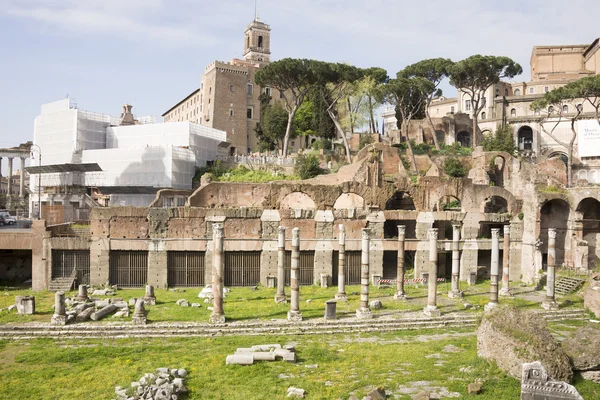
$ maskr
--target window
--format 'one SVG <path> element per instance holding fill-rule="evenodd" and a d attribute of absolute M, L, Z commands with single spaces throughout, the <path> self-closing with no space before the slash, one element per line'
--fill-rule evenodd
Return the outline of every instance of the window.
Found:
<path fill-rule="evenodd" d="M 544 92 L 547 93 L 549 92 L 549 87 L 547 86 L 544 87 Z"/>
<path fill-rule="evenodd" d="M 269 96 L 271 96 L 271 88 L 267 87 L 265 89 L 265 94 Z"/>
<path fill-rule="evenodd" d="M 247 117 L 248 119 L 252 119 L 253 115 L 253 109 L 250 107 L 248 107 L 247 110 Z"/>
<path fill-rule="evenodd" d="M 548 113 L 550 114 L 554 113 L 555 110 L 553 106 L 550 106 L 548 109 Z"/>
<path fill-rule="evenodd" d="M 280 99 L 283 99 L 284 97 L 284 96 L 283 92 L 280 92 Z"/>
<path fill-rule="evenodd" d="M 541 110 L 538 109 L 534 110 L 534 115 L 540 115 L 540 111 Z"/>
<path fill-rule="evenodd" d="M 212 92 L 212 87 L 209 87 L 209 96 Z"/>
<path fill-rule="evenodd" d="M 516 117 L 516 109 L 514 108 L 512 108 L 510 112 L 511 117 Z"/>
<path fill-rule="evenodd" d="M 470 111 L 471 109 L 471 100 L 466 100 L 465 103 L 465 109 L 466 111 Z"/>
<path fill-rule="evenodd" d="M 253 85 L 250 83 L 248 83 L 247 86 L 247 93 L 248 95 L 252 95 L 253 93 Z"/>
<path fill-rule="evenodd" d="M 249 48 L 250 46 L 250 38 L 251 37 L 247 36 L 247 46 L 245 47 Z"/>
<path fill-rule="evenodd" d="M 521 94 L 521 93 L 520 89 L 515 89 L 513 93 L 514 93 L 514 96 L 520 96 Z"/>
<path fill-rule="evenodd" d="M 261 34 L 258 38 L 258 47 L 261 48 L 263 47 L 263 37 Z"/>
<path fill-rule="evenodd" d="M 234 91 L 233 84 L 229 84 L 229 91 L 232 92 Z"/>
<path fill-rule="evenodd" d="M 563 105 L 562 110 L 563 113 L 568 113 L 569 111 L 568 105 Z"/>
<path fill-rule="evenodd" d="M 481 119 L 484 120 L 486 119 L 486 114 L 487 113 L 483 112 L 481 114 Z"/>
<path fill-rule="evenodd" d="M 508 96 L 509 94 L 509 92 L 507 88 L 506 87 L 504 93 L 505 91 L 505 96 Z"/>
<path fill-rule="evenodd" d="M 453 106 L 451 106 L 451 114 L 454 114 L 455 112 L 455 107 Z"/>
<path fill-rule="evenodd" d="M 436 111 L 437 114 L 439 114 L 439 107 Z"/>
<path fill-rule="evenodd" d="M 234 114 L 234 110 L 233 109 L 229 109 L 229 115 L 231 118 Z"/>
<path fill-rule="evenodd" d="M 534 94 L 534 89 L 532 86 L 530 89 L 529 87 L 529 92 L 530 94 Z"/>
<path fill-rule="evenodd" d="M 581 112 L 583 111 L 583 107 L 582 104 L 578 104 L 576 107 L 578 112 L 582 113 Z"/>

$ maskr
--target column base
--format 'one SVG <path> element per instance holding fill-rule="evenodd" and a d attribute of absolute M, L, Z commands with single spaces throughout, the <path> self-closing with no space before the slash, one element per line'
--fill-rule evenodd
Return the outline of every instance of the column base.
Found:
<path fill-rule="evenodd" d="M 224 314 L 216 315 L 217 314 L 212 314 L 209 318 L 209 322 L 213 324 L 220 324 L 225 323 L 225 321 L 226 319 Z"/>
<path fill-rule="evenodd" d="M 292 310 L 288 311 L 287 317 L 288 321 L 295 322 L 299 322 L 303 320 L 302 315 L 300 311 L 290 311 Z"/>
<path fill-rule="evenodd" d="M 505 297 L 512 297 L 512 295 L 510 291 L 510 289 L 506 289 L 504 288 L 499 291 L 499 295 Z"/>
<path fill-rule="evenodd" d="M 72 299 L 79 302 L 87 302 L 91 299 L 88 297 L 82 297 L 76 296 Z"/>
<path fill-rule="evenodd" d="M 485 312 L 490 311 L 498 307 L 498 303 L 496 302 L 489 302 L 484 306 L 484 310 Z"/>
<path fill-rule="evenodd" d="M 541 305 L 542 308 L 549 311 L 555 311 L 559 309 L 559 305 L 557 302 L 553 301 L 544 301 Z"/>
<path fill-rule="evenodd" d="M 346 293 L 336 293 L 334 298 L 339 301 L 348 301 L 348 298 Z"/>
<path fill-rule="evenodd" d="M 359 319 L 372 319 L 373 317 L 372 313 L 370 308 L 361 308 L 356 310 L 356 317 Z"/>
<path fill-rule="evenodd" d="M 152 306 L 156 305 L 156 297 L 143 297 L 142 300 L 144 301 L 145 305 L 149 305 Z"/>
<path fill-rule="evenodd" d="M 147 318 L 144 316 L 134 316 L 133 315 L 132 320 L 133 325 L 146 325 L 147 323 Z"/>
<path fill-rule="evenodd" d="M 456 291 L 452 291 L 448 292 L 448 297 L 452 299 L 464 298 L 464 294 L 462 291 L 458 291 L 458 290 Z"/>
<path fill-rule="evenodd" d="M 275 295 L 274 299 L 275 303 L 279 304 L 283 304 L 287 303 L 287 299 L 286 295 Z"/>
<path fill-rule="evenodd" d="M 408 300 L 408 298 L 405 293 L 402 293 L 398 292 L 394 294 L 393 299 L 396 300 L 404 300 L 402 301 Z"/>
<path fill-rule="evenodd" d="M 51 324 L 54 325 L 66 325 L 67 320 L 67 316 L 65 315 L 56 315 L 56 314 L 52 316 L 51 320 Z"/>
<path fill-rule="evenodd" d="M 426 306 L 423 310 L 424 314 L 429 317 L 438 317 L 441 315 L 441 311 L 436 307 L 438 306 Z"/>

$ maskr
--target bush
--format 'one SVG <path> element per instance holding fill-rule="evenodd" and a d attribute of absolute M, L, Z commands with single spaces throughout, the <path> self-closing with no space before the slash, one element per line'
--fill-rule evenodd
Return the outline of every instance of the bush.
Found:
<path fill-rule="evenodd" d="M 294 168 L 294 172 L 302 179 L 307 179 L 312 178 L 318 175 L 323 173 L 318 157 L 315 155 L 299 155 L 296 160 Z"/>
<path fill-rule="evenodd" d="M 405 143 L 398 143 L 396 144 L 392 144 L 391 148 L 392 147 L 398 148 L 400 153 L 403 154 L 406 152 L 407 148 L 407 144 Z"/>
<path fill-rule="evenodd" d="M 315 150 L 319 150 L 322 149 L 327 150 L 331 150 L 332 148 L 332 141 L 328 139 L 317 139 L 311 144 L 311 148 Z"/>
<path fill-rule="evenodd" d="M 411 144 L 414 156 L 415 155 L 422 155 L 429 154 L 431 147 L 430 145 L 425 143 L 415 144 L 414 140 L 411 140 Z"/>
<path fill-rule="evenodd" d="M 370 144 L 374 142 L 372 135 L 367 133 L 368 134 L 360 134 L 359 149 L 359 150 Z"/>
<path fill-rule="evenodd" d="M 466 168 L 460 160 L 456 157 L 448 157 L 444 162 L 444 169 L 446 174 L 452 177 L 458 178 L 466 176 L 467 172 Z"/>
<path fill-rule="evenodd" d="M 497 128 L 496 132 L 494 134 L 484 135 L 483 139 L 482 144 L 484 151 L 499 151 L 506 152 L 512 155 L 517 154 L 517 148 L 515 144 L 514 133 L 513 127 L 506 125 L 506 126 Z"/>
<path fill-rule="evenodd" d="M 454 155 L 455 156 L 467 156 L 472 154 L 473 149 L 469 147 L 465 147 L 461 146 L 458 142 L 453 143 L 455 144 L 449 145 L 444 144 L 440 146 L 440 150 L 432 150 L 432 154 L 446 155 L 450 156 Z"/>

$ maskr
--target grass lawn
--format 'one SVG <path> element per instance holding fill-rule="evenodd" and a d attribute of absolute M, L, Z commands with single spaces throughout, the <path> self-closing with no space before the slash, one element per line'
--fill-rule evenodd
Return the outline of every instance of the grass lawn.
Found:
<path fill-rule="evenodd" d="M 232 288 L 225 299 L 224 306 L 227 320 L 231 322 L 238 321 L 286 319 L 290 304 L 276 304 L 273 300 L 276 290 L 258 286 L 257 291 L 250 288 Z M 211 312 L 206 307 L 213 305 L 197 297 L 202 288 L 186 288 L 184 293 L 156 289 L 157 305 L 148 307 L 148 322 L 163 322 L 186 321 L 207 322 Z M 54 292 L 33 292 L 27 289 L 0 287 L 0 308 L 5 309 L 13 303 L 16 295 L 34 295 L 36 299 L 36 315 L 26 316 L 17 315 L 15 311 L 9 313 L 5 310 L 0 313 L 0 324 L 30 322 L 49 322 L 53 312 Z M 375 316 L 388 314 L 401 315 L 405 313 L 422 310 L 427 301 L 427 288 L 422 286 L 406 285 L 406 291 L 410 301 L 393 301 L 394 287 L 370 287 L 370 300 L 380 299 L 384 307 L 380 310 L 372 310 Z M 474 309 L 464 309 L 463 303 L 467 302 L 477 306 L 479 312 L 488 301 L 489 281 L 470 286 L 462 285 L 465 295 L 464 299 L 448 299 L 446 294 L 450 288 L 449 282 L 438 285 L 438 305 L 442 313 L 456 312 L 473 313 Z M 325 301 L 332 299 L 337 291 L 335 287 L 325 289 L 315 286 L 304 286 L 300 288 L 301 301 L 300 308 L 304 319 L 323 318 Z M 540 309 L 539 301 L 528 299 L 537 294 L 532 287 L 514 287 L 513 291 L 518 296 L 510 299 L 500 298 L 500 304 L 509 304 L 522 308 Z M 360 286 L 347 286 L 346 291 L 349 298 L 349 302 L 338 302 L 337 308 L 338 316 L 353 316 L 359 305 Z M 115 296 L 127 300 L 144 295 L 144 289 L 123 289 L 118 291 Z M 559 301 L 569 300 L 567 307 L 583 307 L 582 297 L 575 295 L 571 295 L 565 298 L 558 298 Z M 174 303 L 179 299 L 185 299 L 192 303 L 201 303 L 201 308 L 181 307 Z M 98 323 L 116 320 L 111 318 L 106 318 Z M 66 296 L 75 296 L 77 292 L 68 292 Z M 286 286 L 286 293 L 289 297 L 290 291 Z M 102 299 L 107 296 L 97 296 Z"/>

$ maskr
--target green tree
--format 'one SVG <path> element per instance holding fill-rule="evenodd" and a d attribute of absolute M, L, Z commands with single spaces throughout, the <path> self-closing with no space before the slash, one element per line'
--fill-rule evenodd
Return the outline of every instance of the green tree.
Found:
<path fill-rule="evenodd" d="M 491 56 L 473 55 L 461 61 L 457 62 L 449 68 L 450 83 L 469 97 L 471 102 L 473 115 L 473 147 L 477 146 L 479 141 L 478 122 L 479 114 L 485 106 L 485 92 L 493 85 L 499 83 L 501 79 L 512 78 L 522 73 L 522 67 L 517 63 L 508 57 L 498 56 Z"/>
<path fill-rule="evenodd" d="M 283 141 L 285 137 L 288 124 L 288 114 L 287 112 L 280 103 L 276 103 L 266 108 L 263 115 L 262 128 L 263 135 L 262 138 L 266 143 L 274 143 L 276 147 L 281 149 L 283 146 Z M 297 131 L 293 129 L 290 135 L 291 140 L 297 136 Z"/>
<path fill-rule="evenodd" d="M 384 89 L 386 102 L 395 106 L 398 122 L 398 126 L 401 131 L 401 135 L 405 138 L 408 147 L 410 151 L 412 161 L 413 173 L 418 173 L 413 150 L 408 134 L 410 121 L 414 118 L 417 118 L 424 114 L 424 107 L 427 96 L 431 91 L 433 87 L 432 83 L 426 79 L 418 77 L 413 78 L 400 78 L 392 79 L 386 84 Z"/>
<path fill-rule="evenodd" d="M 444 162 L 444 170 L 447 175 L 458 178 L 466 176 L 467 171 L 463 163 L 456 157 L 448 157 Z"/>
<path fill-rule="evenodd" d="M 575 92 L 575 94 L 593 107 L 596 119 L 600 125 L 600 75 L 591 76 L 582 78 L 576 81 L 569 84 Z"/>
<path fill-rule="evenodd" d="M 308 96 L 313 106 L 313 112 L 312 127 L 315 136 L 327 139 L 332 139 L 336 137 L 336 127 L 329 115 L 327 110 L 328 108 L 328 104 L 332 101 L 330 92 L 319 86 L 315 86 L 310 92 Z"/>
<path fill-rule="evenodd" d="M 288 144 L 292 134 L 292 123 L 298 109 L 302 104 L 307 94 L 316 82 L 314 68 L 318 62 L 313 60 L 286 58 L 269 64 L 259 70 L 255 76 L 255 82 L 262 87 L 271 87 L 277 89 L 281 94 L 285 104 L 285 108 L 288 114 L 286 130 L 283 140 L 283 156 L 287 158 L 288 150 Z"/>
<path fill-rule="evenodd" d="M 321 169 L 319 160 L 317 156 L 313 154 L 309 155 L 299 155 L 296 160 L 294 167 L 294 172 L 302 179 L 309 179 L 323 173 L 323 170 Z"/>
<path fill-rule="evenodd" d="M 376 125 L 374 115 L 374 110 L 384 103 L 384 96 L 383 87 L 389 80 L 389 78 L 386 70 L 378 67 L 372 67 L 364 70 L 365 75 L 368 79 L 368 84 L 366 87 L 365 93 L 367 102 L 367 109 L 369 117 L 369 133 L 376 133 Z"/>
<path fill-rule="evenodd" d="M 438 97 L 442 95 L 442 91 L 439 87 L 440 83 L 446 78 L 448 77 L 449 71 L 454 64 L 450 59 L 440 58 L 435 58 L 433 59 L 427 59 L 408 66 L 397 74 L 398 77 L 407 77 L 405 78 L 418 77 L 423 78 L 431 82 L 433 85 L 431 89 L 427 94 L 425 112 L 427 118 L 431 126 L 434 143 L 436 149 L 439 150 L 440 148 L 434 126 L 429 111 L 430 104 L 434 97 Z"/>
<path fill-rule="evenodd" d="M 498 127 L 495 133 L 488 135 L 484 136 L 481 143 L 483 147 L 484 151 L 499 151 L 506 152 L 514 156 L 517 152 L 517 148 L 515 143 L 514 134 L 514 129 L 511 125 L 506 125 L 502 127 Z"/>

